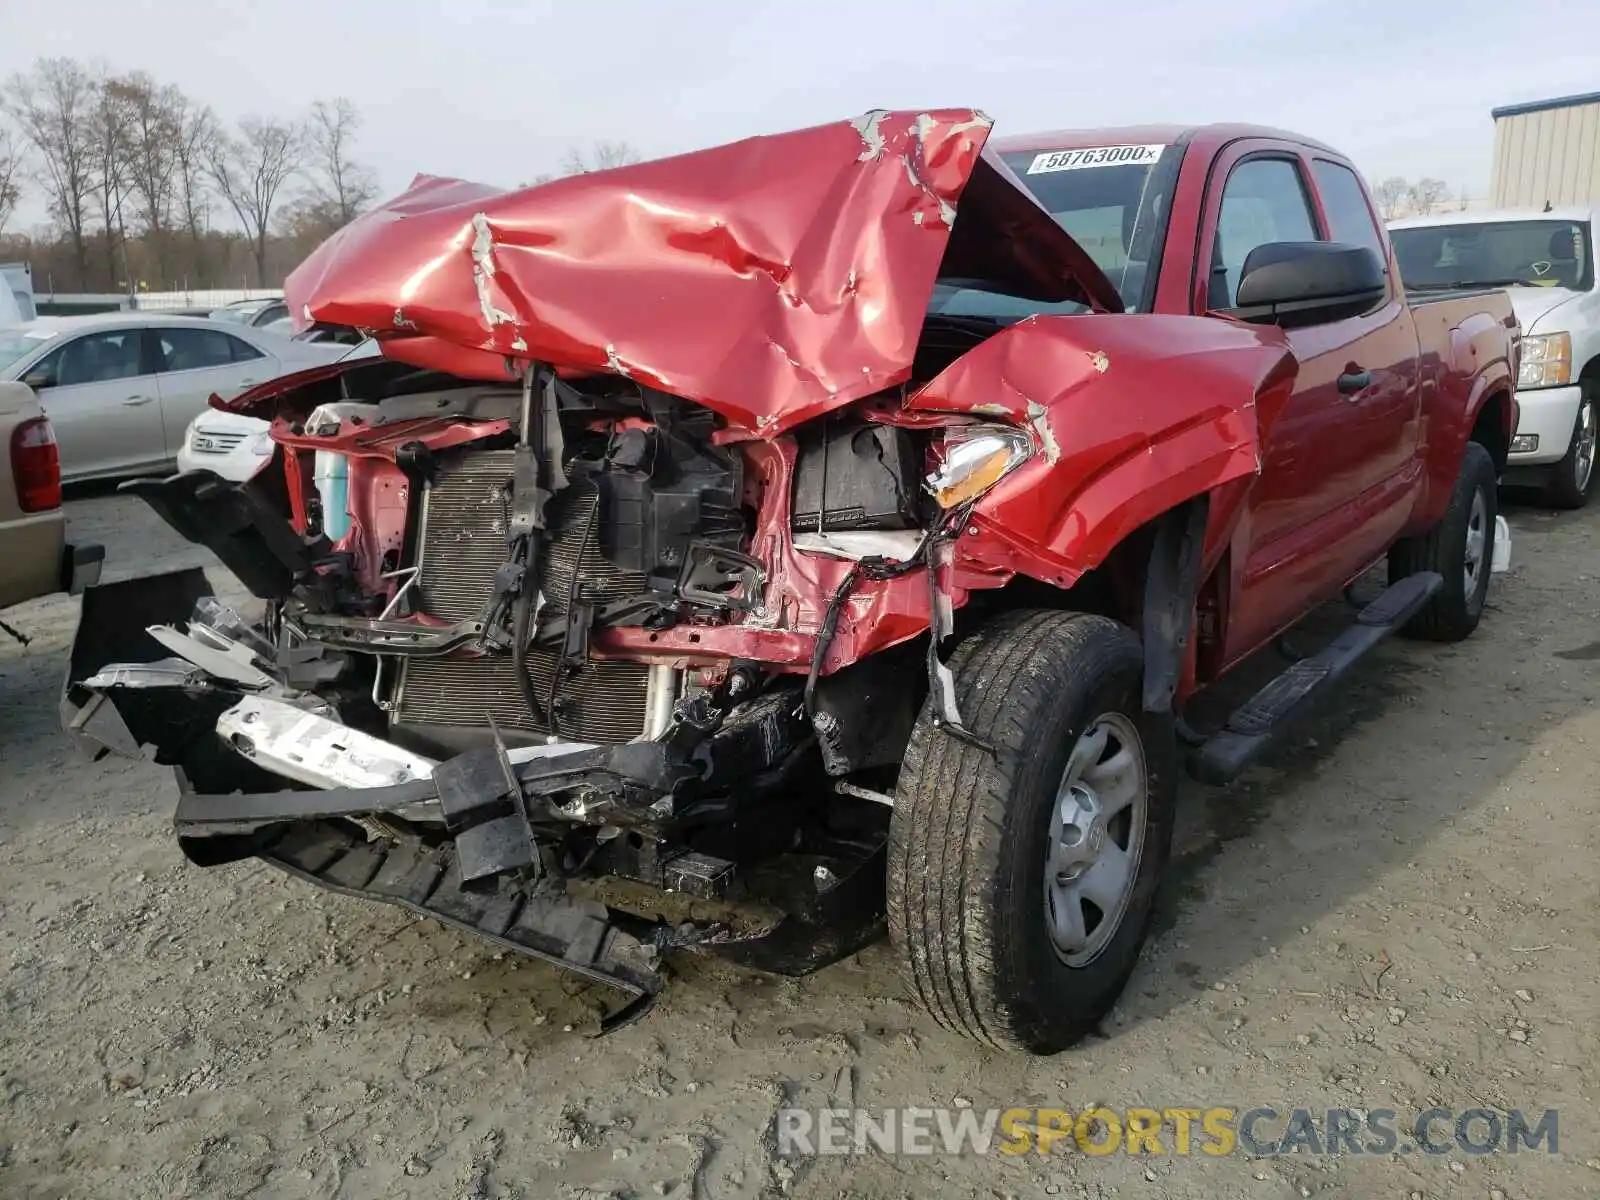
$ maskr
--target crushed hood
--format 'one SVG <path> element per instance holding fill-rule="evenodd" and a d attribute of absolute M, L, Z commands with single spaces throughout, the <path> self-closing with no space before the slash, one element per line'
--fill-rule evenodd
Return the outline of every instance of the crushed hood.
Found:
<path fill-rule="evenodd" d="M 974 109 L 875 111 L 855 119 L 508 191 L 421 175 L 404 194 L 357 219 L 316 250 L 288 279 L 285 290 L 297 323 L 330 322 L 373 330 L 386 357 L 471 378 L 505 380 L 532 359 L 574 372 L 611 372 L 706 405 L 735 424 L 768 436 L 907 379 L 936 277 L 978 280 L 1043 301 L 1077 300 L 1099 311 L 1121 311 L 1120 299 L 1101 271 L 984 146 L 992 122 Z"/>

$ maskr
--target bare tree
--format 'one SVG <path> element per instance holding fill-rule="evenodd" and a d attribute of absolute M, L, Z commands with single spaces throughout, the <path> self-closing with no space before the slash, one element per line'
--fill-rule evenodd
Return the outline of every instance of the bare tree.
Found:
<path fill-rule="evenodd" d="M 121 275 L 128 290 L 135 290 L 135 283 L 127 266 L 125 217 L 123 207 L 130 183 L 130 141 L 132 121 L 126 97 L 111 85 L 109 79 L 96 79 L 89 124 L 96 201 L 103 226 L 107 280 L 114 284 Z"/>
<path fill-rule="evenodd" d="M 21 151 L 16 145 L 9 129 L 0 126 L 0 233 L 4 233 L 4 228 L 20 201 L 22 188 L 23 161 Z"/>
<path fill-rule="evenodd" d="M 38 153 L 39 181 L 44 188 L 52 214 L 62 223 L 71 242 L 80 287 L 88 278 L 87 226 L 90 202 L 95 188 L 93 132 L 92 125 L 98 90 L 93 76 L 74 59 L 40 59 L 28 74 L 13 74 L 5 88 L 5 101 L 26 139 Z"/>
<path fill-rule="evenodd" d="M 625 141 L 596 140 L 587 153 L 580 149 L 570 150 L 562 161 L 562 174 L 569 175 L 584 173 L 632 164 L 641 161 L 641 155 L 632 145 Z"/>
<path fill-rule="evenodd" d="M 177 223 L 186 231 L 190 245 L 191 264 L 197 279 L 205 279 L 206 271 L 204 235 L 208 226 L 211 200 L 208 172 L 219 130 L 215 117 L 209 107 L 185 101 L 177 123 L 178 133 L 173 145 L 175 207 Z"/>
<path fill-rule="evenodd" d="M 353 160 L 350 152 L 361 123 L 360 115 L 351 100 L 340 97 L 330 101 L 313 102 L 307 131 L 308 172 L 312 178 L 306 205 L 316 210 L 331 232 L 346 225 L 377 197 L 378 179 L 370 168 Z"/>
<path fill-rule="evenodd" d="M 212 144 L 208 167 L 210 176 L 252 240 L 259 282 L 265 285 L 268 238 L 272 220 L 282 188 L 303 166 L 305 147 L 304 131 L 297 123 L 253 116 L 241 120 L 239 138 L 220 136 Z"/>
<path fill-rule="evenodd" d="M 570 149 L 563 157 L 558 171 L 538 173 L 530 180 L 519 183 L 518 188 L 527 188 L 549 183 L 559 178 L 641 162 L 641 155 L 632 145 L 624 141 L 596 140 L 587 152 L 578 148 Z"/>
<path fill-rule="evenodd" d="M 1382 216 L 1386 221 L 1397 217 L 1406 198 L 1409 188 L 1408 182 L 1402 177 L 1390 177 L 1378 182 L 1374 188 L 1374 198 L 1378 204 Z"/>
<path fill-rule="evenodd" d="M 1407 189 L 1407 199 L 1410 207 L 1415 214 L 1424 216 L 1432 214 L 1438 206 L 1446 197 L 1449 191 L 1448 185 L 1443 181 L 1431 178 L 1423 178 Z"/>
<path fill-rule="evenodd" d="M 168 278 L 169 236 L 172 223 L 182 123 L 187 102 L 176 86 L 158 86 L 147 74 L 139 72 L 106 82 L 106 91 L 116 100 L 125 119 L 125 176 L 155 265 L 157 278 L 164 284 Z"/>

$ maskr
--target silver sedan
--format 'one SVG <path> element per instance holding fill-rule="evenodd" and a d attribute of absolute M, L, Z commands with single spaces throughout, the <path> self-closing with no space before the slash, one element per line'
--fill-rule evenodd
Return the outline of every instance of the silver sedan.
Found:
<path fill-rule="evenodd" d="M 340 358 L 349 347 L 297 342 L 240 324 L 144 313 L 119 313 L 86 317 L 44 318 L 0 331 L 0 379 L 21 381 L 33 388 L 53 426 L 59 445 L 63 480 L 74 481 L 158 472 L 173 467 L 192 419 L 205 410 L 212 394 L 228 398 L 268 379 Z"/>

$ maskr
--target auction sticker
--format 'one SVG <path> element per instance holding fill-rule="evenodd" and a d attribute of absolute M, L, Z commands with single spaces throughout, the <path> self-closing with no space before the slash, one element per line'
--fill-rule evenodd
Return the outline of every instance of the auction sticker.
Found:
<path fill-rule="evenodd" d="M 1166 146 L 1160 144 L 1109 146 L 1042 152 L 1035 157 L 1027 171 L 1029 175 L 1080 169 L 1127 165 L 1149 165 L 1158 162 Z"/>

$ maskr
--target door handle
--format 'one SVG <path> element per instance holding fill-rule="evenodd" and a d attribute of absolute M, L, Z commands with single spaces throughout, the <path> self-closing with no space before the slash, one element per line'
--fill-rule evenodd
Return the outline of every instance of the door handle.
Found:
<path fill-rule="evenodd" d="M 126 406 L 136 406 L 145 404 L 152 401 L 155 397 L 144 395 L 134 395 L 126 398 L 122 403 Z"/>
<path fill-rule="evenodd" d="M 1372 382 L 1372 374 L 1370 370 L 1346 371 L 1338 377 L 1337 386 L 1340 393 L 1346 396 L 1353 396 L 1369 388 Z"/>

